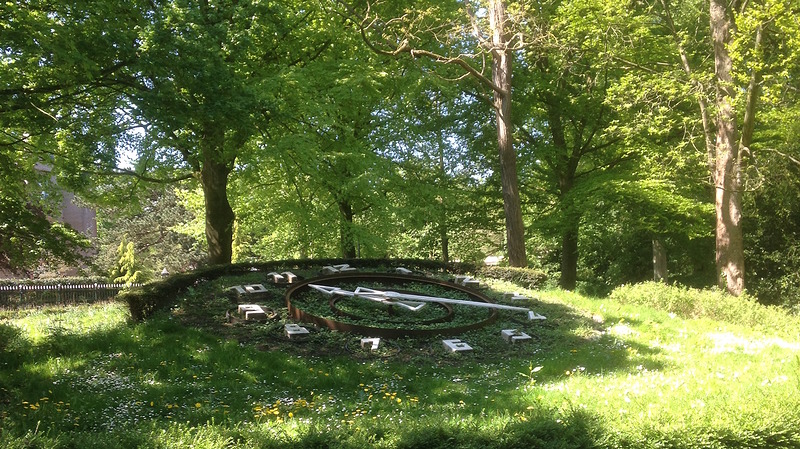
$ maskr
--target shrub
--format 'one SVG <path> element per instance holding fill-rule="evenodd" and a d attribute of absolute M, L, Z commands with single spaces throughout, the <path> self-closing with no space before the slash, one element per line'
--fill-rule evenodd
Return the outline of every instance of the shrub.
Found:
<path fill-rule="evenodd" d="M 41 279 L 0 279 L 0 286 L 34 285 L 39 286 L 73 285 L 107 284 L 108 280 L 104 277 L 93 276 L 95 277 L 65 277 Z"/>
<path fill-rule="evenodd" d="M 622 303 L 643 305 L 675 314 L 685 319 L 698 318 L 707 318 L 745 326 L 768 328 L 784 333 L 795 334 L 800 326 L 800 320 L 787 314 L 784 310 L 773 306 L 765 306 L 758 303 L 751 296 L 745 295 L 735 297 L 717 289 L 709 289 L 703 290 L 652 282 L 617 287 L 609 297 Z"/>

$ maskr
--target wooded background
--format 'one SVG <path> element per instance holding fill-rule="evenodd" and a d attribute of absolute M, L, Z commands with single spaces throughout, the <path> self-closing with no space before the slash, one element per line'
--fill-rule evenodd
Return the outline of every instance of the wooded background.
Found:
<path fill-rule="evenodd" d="M 62 2 L 23 0 L 0 5 L 0 187 L 0 262 L 4 268 L 31 273 L 45 261 L 74 261 L 73 247 L 95 245 L 97 271 L 120 274 L 121 258 L 138 280 L 209 263 L 315 257 L 405 257 L 473 261 L 500 254 L 506 264 L 547 270 L 560 287 L 602 294 L 621 284 L 656 278 L 693 286 L 720 286 L 736 296 L 748 291 L 766 304 L 800 305 L 800 169 L 798 79 L 800 72 L 800 5 L 790 0 L 712 0 L 412 1 L 102 0 Z M 58 188 L 69 189 L 98 211 L 98 239 L 94 243 L 52 220 Z M 51 174 L 35 171 L 37 162 L 53 167 Z"/>

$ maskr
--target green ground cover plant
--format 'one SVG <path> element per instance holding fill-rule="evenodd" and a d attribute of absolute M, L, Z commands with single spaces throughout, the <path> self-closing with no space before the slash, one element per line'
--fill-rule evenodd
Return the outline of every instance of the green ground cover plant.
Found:
<path fill-rule="evenodd" d="M 447 354 L 437 338 L 394 340 L 375 353 L 360 349 L 357 336 L 314 328 L 307 340 L 291 341 L 282 336 L 282 324 L 289 321 L 281 306 L 284 287 L 268 285 L 269 293 L 258 301 L 276 312 L 274 319 L 258 323 L 235 322 L 229 316 L 235 300 L 225 292 L 225 286 L 264 281 L 264 273 L 252 272 L 190 285 L 168 308 L 143 321 L 132 321 L 125 305 L 118 302 L 0 312 L 0 446 L 11 448 L 168 448 L 377 447 L 394 448 L 451 447 L 662 448 L 800 447 L 800 322 L 784 313 L 760 328 L 737 312 L 713 315 L 681 312 L 662 307 L 669 300 L 691 310 L 717 296 L 716 292 L 693 292 L 694 299 L 685 299 L 685 290 L 661 286 L 629 287 L 604 300 L 561 291 L 531 291 L 505 281 L 491 281 L 487 293 L 499 301 L 504 291 L 517 291 L 533 298 L 525 304 L 548 318 L 545 322 L 528 322 L 509 312 L 503 312 L 495 325 L 460 336 L 476 349 L 470 354 Z M 501 340 L 498 329 L 517 326 L 533 336 L 533 341 L 512 346 Z M 636 300 L 636 287 L 662 298 L 658 305 L 647 299 Z M 756 313 L 779 314 L 749 303 Z"/>

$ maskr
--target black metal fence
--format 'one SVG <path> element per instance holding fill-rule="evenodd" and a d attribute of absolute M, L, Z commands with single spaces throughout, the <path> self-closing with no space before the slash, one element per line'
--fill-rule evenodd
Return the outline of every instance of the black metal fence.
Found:
<path fill-rule="evenodd" d="M 127 288 L 140 286 L 142 284 L 125 284 L 107 283 L 103 284 L 93 283 L 85 284 L 30 285 L 21 284 L 15 285 L 0 285 L 0 308 L 23 308 L 50 305 L 66 305 L 99 302 L 110 300 L 122 290 Z"/>

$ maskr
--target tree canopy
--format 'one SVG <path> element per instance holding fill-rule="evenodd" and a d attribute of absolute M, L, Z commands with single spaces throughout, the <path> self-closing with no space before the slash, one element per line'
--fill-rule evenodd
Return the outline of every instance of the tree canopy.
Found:
<path fill-rule="evenodd" d="M 509 265 L 534 266 L 552 271 L 563 289 L 607 287 L 651 277 L 653 260 L 666 261 L 671 279 L 695 285 L 719 283 L 736 295 L 749 283 L 768 300 L 800 290 L 790 252 L 799 246 L 792 232 L 775 232 L 798 226 L 795 173 L 800 164 L 797 144 L 798 6 L 787 0 L 722 3 L 712 0 L 433 1 L 288 2 L 185 0 L 56 3 L 26 0 L 0 6 L 0 83 L 1 267 L 23 270 L 48 257 L 72 261 L 83 238 L 57 221 L 56 187 L 70 189 L 102 211 L 104 267 L 122 255 L 141 254 L 150 270 L 181 266 L 155 250 L 146 230 L 154 217 L 170 225 L 155 233 L 192 261 L 198 247 L 207 249 L 206 264 L 248 259 L 339 256 L 348 258 L 397 256 L 479 261 L 489 255 L 502 255 Z M 130 226 L 114 226 L 114 216 L 130 217 Z M 140 215 L 161 203 L 164 214 Z M 176 191 L 186 207 L 177 208 Z"/>

